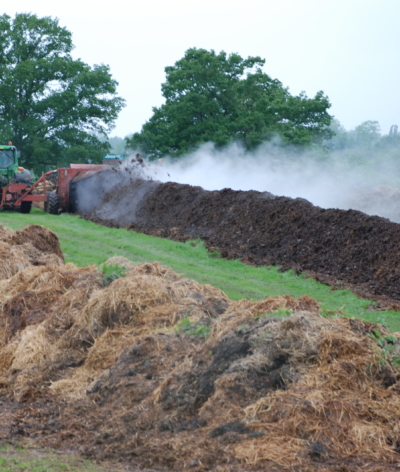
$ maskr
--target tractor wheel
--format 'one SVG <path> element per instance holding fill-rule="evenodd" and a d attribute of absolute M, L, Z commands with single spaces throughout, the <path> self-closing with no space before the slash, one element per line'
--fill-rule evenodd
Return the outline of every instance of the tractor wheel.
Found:
<path fill-rule="evenodd" d="M 22 201 L 18 212 L 26 214 L 30 213 L 32 206 L 32 202 L 30 201 Z"/>
<path fill-rule="evenodd" d="M 44 203 L 44 209 L 47 213 L 55 215 L 59 215 L 59 202 L 57 193 L 53 192 L 49 192 L 47 193 L 48 197 L 48 201 Z"/>

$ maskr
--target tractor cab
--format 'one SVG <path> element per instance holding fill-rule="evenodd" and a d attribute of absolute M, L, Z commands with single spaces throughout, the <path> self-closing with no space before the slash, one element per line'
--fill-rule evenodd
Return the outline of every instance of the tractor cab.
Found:
<path fill-rule="evenodd" d="M 0 181 L 2 185 L 6 185 L 10 180 L 14 178 L 15 174 L 18 170 L 18 152 L 15 146 L 11 145 L 0 145 Z"/>
<path fill-rule="evenodd" d="M 19 167 L 18 163 L 19 153 L 10 141 L 8 145 L 0 145 L 0 210 L 17 210 L 24 214 L 30 212 L 33 201 L 47 201 L 47 196 L 43 195 L 39 196 L 33 195 L 31 191 L 32 185 L 32 176 L 30 172 L 22 167 Z"/>
<path fill-rule="evenodd" d="M 11 149 L 0 149 L 0 169 L 5 170 L 14 165 L 15 163 L 15 153 L 14 149 L 10 148 Z"/>
<path fill-rule="evenodd" d="M 0 181 L 3 186 L 7 184 L 12 181 L 20 183 L 31 183 L 31 173 L 18 165 L 19 152 L 18 152 L 16 147 L 11 144 L 7 145 L 0 145 Z"/>
<path fill-rule="evenodd" d="M 15 146 L 9 145 L 0 145 L 0 171 L 3 175 L 6 174 L 12 175 L 16 171 L 18 167 L 18 154 Z"/>

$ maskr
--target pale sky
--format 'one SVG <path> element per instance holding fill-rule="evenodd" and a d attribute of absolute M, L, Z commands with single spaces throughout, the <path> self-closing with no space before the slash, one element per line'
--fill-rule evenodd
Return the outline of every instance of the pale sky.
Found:
<path fill-rule="evenodd" d="M 113 76 L 119 83 L 119 95 L 126 99 L 127 105 L 118 118 L 115 129 L 110 135 L 123 137 L 140 129 L 152 114 L 152 107 L 162 105 L 161 84 L 165 80 L 164 67 L 172 65 L 183 56 L 186 50 L 193 47 L 239 54 L 243 57 L 260 56 L 266 59 L 264 71 L 287 86 L 292 94 L 297 94 L 304 90 L 310 98 L 322 89 L 332 102 L 331 112 L 348 130 L 367 120 L 379 120 L 383 133 L 387 134 L 392 123 L 400 125 L 400 26 L 400 0 L 203 0 L 196 2 L 186 0 L 94 1 L 15 0 L 7 3 L 2 11 L 13 17 L 16 13 L 30 12 L 42 16 L 58 17 L 60 25 L 72 32 L 75 48 L 72 55 L 91 65 L 103 63 L 109 65 Z"/>

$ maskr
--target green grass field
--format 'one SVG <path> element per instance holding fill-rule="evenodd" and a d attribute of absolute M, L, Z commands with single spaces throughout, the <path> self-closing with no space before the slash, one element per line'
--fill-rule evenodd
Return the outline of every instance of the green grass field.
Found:
<path fill-rule="evenodd" d="M 291 271 L 279 273 L 277 267 L 252 267 L 237 261 L 230 261 L 220 258 L 217 253 L 208 253 L 201 241 L 191 241 L 181 243 L 127 231 L 123 229 L 112 229 L 97 225 L 73 215 L 65 214 L 54 216 L 33 208 L 31 213 L 27 215 L 11 212 L 0 212 L 0 223 L 13 229 L 19 229 L 29 224 L 40 224 L 53 230 L 58 235 L 67 262 L 73 262 L 81 267 L 92 264 L 100 265 L 113 256 L 120 255 L 138 263 L 158 261 L 186 277 L 191 278 L 199 282 L 213 285 L 221 289 L 233 300 L 244 298 L 258 300 L 266 297 L 287 294 L 297 298 L 303 295 L 312 296 L 319 302 L 323 315 L 344 315 L 385 324 L 391 331 L 400 331 L 400 312 L 386 311 L 374 311 L 374 303 L 368 300 L 358 298 L 348 290 L 333 290 L 329 287 L 304 276 L 297 276 Z"/>
<path fill-rule="evenodd" d="M 61 453 L 53 450 L 35 446 L 32 442 L 27 441 L 13 445 L 0 441 L 0 472 L 101 472 L 111 472 L 119 470 L 112 466 L 106 468 L 96 464 L 94 462 L 74 456 Z"/>

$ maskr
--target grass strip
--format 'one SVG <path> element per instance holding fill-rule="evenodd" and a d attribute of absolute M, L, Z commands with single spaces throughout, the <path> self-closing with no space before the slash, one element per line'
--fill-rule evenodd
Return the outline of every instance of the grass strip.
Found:
<path fill-rule="evenodd" d="M 287 294 L 297 298 L 303 295 L 308 295 L 316 299 L 320 305 L 323 315 L 343 315 L 385 324 L 391 331 L 400 331 L 400 313 L 393 311 L 373 311 L 374 302 L 356 297 L 350 290 L 333 290 L 329 287 L 303 275 L 297 276 L 292 270 L 280 274 L 277 267 L 254 267 L 243 264 L 238 260 L 234 261 L 223 259 L 216 253 L 209 253 L 200 240 L 181 243 L 128 231 L 100 226 L 74 215 L 64 214 L 54 216 L 34 208 L 30 214 L 26 215 L 13 212 L 0 212 L 0 222 L 14 230 L 22 228 L 29 224 L 40 224 L 53 230 L 58 236 L 67 262 L 72 262 L 80 266 L 86 266 L 91 264 L 100 265 L 113 256 L 123 256 L 137 263 L 158 261 L 186 277 L 221 288 L 233 300 L 244 298 L 258 300 L 267 297 Z"/>
<path fill-rule="evenodd" d="M 50 449 L 45 449 L 28 442 L 18 445 L 13 445 L 0 441 L 0 472 L 24 472 L 22 471 L 40 472 L 116 472 L 117 469 L 98 465 L 91 461 L 79 457 L 61 453 Z"/>

